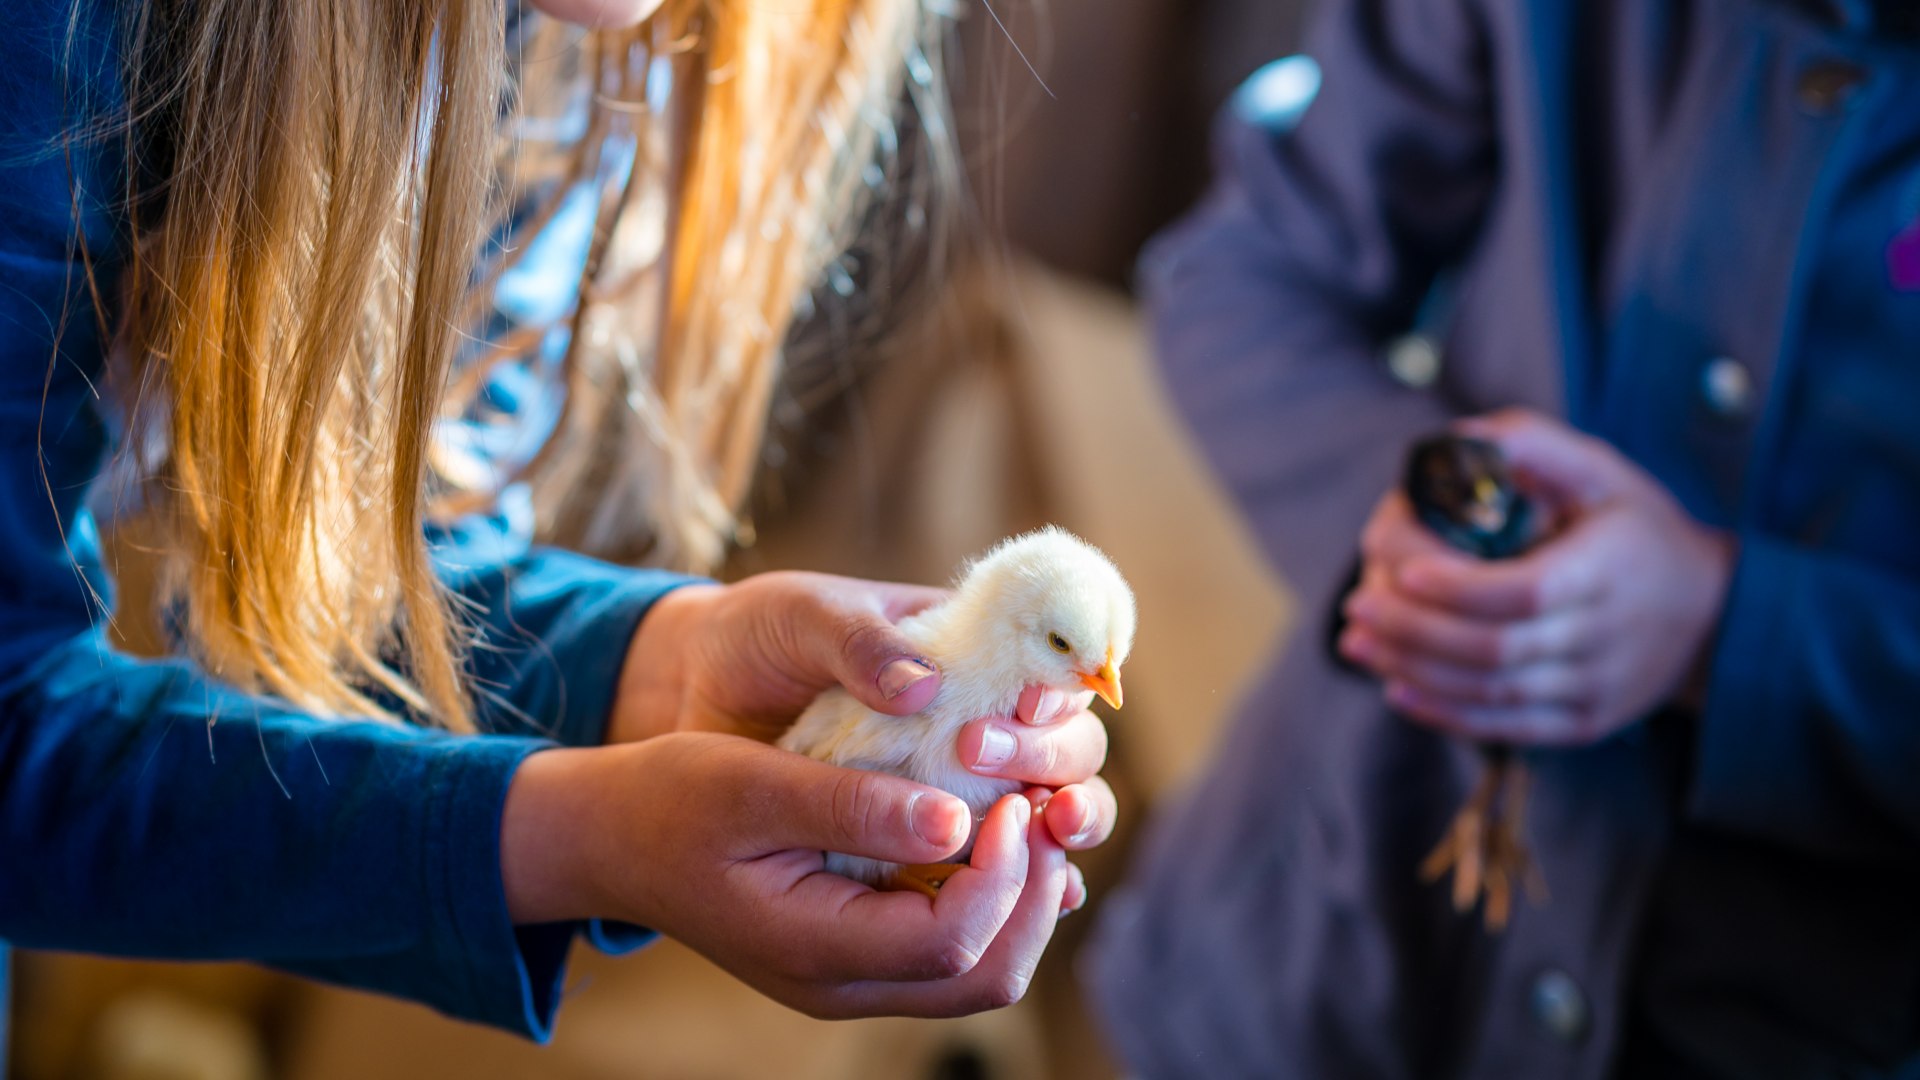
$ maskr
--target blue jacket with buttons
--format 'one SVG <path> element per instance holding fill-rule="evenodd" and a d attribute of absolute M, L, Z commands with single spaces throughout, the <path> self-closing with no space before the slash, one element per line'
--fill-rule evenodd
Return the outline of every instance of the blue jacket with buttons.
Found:
<path fill-rule="evenodd" d="M 1307 52 L 1255 81 L 1220 124 L 1217 186 L 1202 206 L 1152 248 L 1143 269 L 1167 385 L 1272 558 L 1296 587 L 1306 631 L 1251 701 L 1195 796 L 1156 823 L 1130 886 L 1108 909 L 1086 979 L 1127 1059 L 1142 1075 L 1484 1077 L 1895 1075 L 1920 1054 L 1920 354 L 1920 48 L 1913 5 L 1745 0 L 1327 0 Z M 1713 649 L 1710 689 L 1698 714 L 1666 713 L 1598 747 L 1538 754 L 1530 827 L 1552 898 L 1491 939 L 1415 873 L 1479 769 L 1475 755 L 1386 714 L 1377 685 L 1335 669 L 1318 638 L 1370 507 L 1395 482 L 1408 443 L 1458 417 L 1517 404 L 1561 415 L 1614 443 L 1667 485 L 1698 519 L 1738 535 L 1740 555 Z M 1425 324 L 1444 356 L 1431 385 L 1406 386 L 1382 362 L 1391 341 Z"/>
<path fill-rule="evenodd" d="M 643 932 L 600 925 L 512 925 L 500 877 L 499 827 L 505 793 L 520 761 L 546 746 L 599 742 L 630 637 L 653 600 L 684 580 L 529 547 L 509 516 L 461 523 L 437 549 L 446 580 L 476 614 L 484 646 L 472 649 L 472 676 L 504 702 L 485 737 L 459 737 L 420 728 L 319 720 L 275 700 L 238 693 L 180 660 L 137 660 L 113 648 L 97 596 L 111 595 L 85 496 L 110 443 L 95 389 L 103 365 L 98 326 L 73 239 L 84 228 L 102 268 L 101 294 L 109 297 L 126 230 L 105 197 L 115 191 L 113 148 L 80 143 L 70 165 L 59 137 L 75 116 L 60 73 L 71 0 L 11 0 L 4 19 L 10 58 L 0 71 L 0 550 L 0 940 L 0 1061 L 4 1061 L 4 944 L 154 958 L 251 959 L 311 977 L 407 997 L 456 1016 L 543 1039 L 551 1027 L 570 941 L 582 931 L 608 949 L 637 945 Z M 91 94 L 111 95 L 115 63 L 109 4 L 87 4 L 70 62 Z"/>

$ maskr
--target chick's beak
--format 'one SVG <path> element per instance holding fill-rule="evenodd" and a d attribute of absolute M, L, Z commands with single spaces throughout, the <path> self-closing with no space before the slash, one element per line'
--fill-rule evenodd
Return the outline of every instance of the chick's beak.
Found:
<path fill-rule="evenodd" d="M 1084 686 L 1092 690 L 1115 710 L 1122 709 L 1123 695 L 1119 674 L 1112 661 L 1111 651 L 1109 651 L 1106 660 L 1095 672 L 1080 672 L 1080 678 Z"/>

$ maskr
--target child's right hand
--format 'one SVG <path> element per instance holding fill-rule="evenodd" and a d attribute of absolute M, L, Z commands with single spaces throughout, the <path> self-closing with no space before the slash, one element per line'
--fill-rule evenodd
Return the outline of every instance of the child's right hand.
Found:
<path fill-rule="evenodd" d="M 882 893 L 824 870 L 822 849 L 911 864 L 939 862 L 961 848 L 971 824 L 966 804 L 944 792 L 889 775 L 838 768 L 739 737 L 688 733 L 665 735 L 627 746 L 540 752 L 524 761 L 510 789 L 502 826 L 502 861 L 509 908 L 517 924 L 601 916 L 646 925 L 684 942 L 767 995 L 812 1016 L 832 1018 L 876 1015 L 955 1016 L 1009 1004 L 1021 997 L 1057 920 L 1070 878 L 1064 851 L 1034 816 L 1026 796 L 1009 796 L 994 806 L 980 826 L 969 867 L 950 878 L 935 901 L 911 892 Z"/>

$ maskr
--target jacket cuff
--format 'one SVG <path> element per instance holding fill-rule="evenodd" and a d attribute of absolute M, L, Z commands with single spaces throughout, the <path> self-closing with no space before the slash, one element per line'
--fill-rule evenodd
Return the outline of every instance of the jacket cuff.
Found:
<path fill-rule="evenodd" d="M 1804 622 L 1806 597 L 1801 562 L 1781 544 L 1749 534 L 1741 538 L 1740 554 L 1724 606 L 1699 725 L 1689 808 L 1693 816 L 1706 823 L 1747 828 L 1789 824 L 1773 821 L 1783 807 L 1811 805 L 1819 794 L 1807 788 L 1815 772 L 1804 765 L 1820 756 L 1814 731 L 1805 721 L 1804 693 L 1786 637 Z"/>
<path fill-rule="evenodd" d="M 710 583 L 705 579 L 653 571 L 639 571 L 583 561 L 575 580 L 577 599 L 547 636 L 547 646 L 557 655 L 566 657 L 564 685 L 555 696 L 553 713 L 558 741 L 571 747 L 603 745 L 621 674 L 642 619 L 655 603 L 684 585 Z"/>
<path fill-rule="evenodd" d="M 578 924 L 562 923 L 515 927 L 509 915 L 502 877 L 500 839 L 505 799 L 514 773 L 525 758 L 552 745 L 543 740 L 491 737 L 467 740 L 459 753 L 448 755 L 433 783 L 423 819 L 424 888 L 432 915 L 429 929 L 431 953 L 443 959 L 454 986 L 442 1008 L 457 1018 L 498 1027 L 543 1043 L 550 1038 L 566 972 L 568 949 Z"/>
<path fill-rule="evenodd" d="M 593 919 L 587 921 L 582 930 L 582 936 L 595 948 L 608 956 L 620 956 L 633 952 L 650 944 L 660 937 L 657 931 L 629 923 L 610 920 Z"/>

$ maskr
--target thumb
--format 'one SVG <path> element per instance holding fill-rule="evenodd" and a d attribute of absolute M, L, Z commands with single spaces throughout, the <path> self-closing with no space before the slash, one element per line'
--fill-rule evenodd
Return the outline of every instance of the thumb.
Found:
<path fill-rule="evenodd" d="M 1499 446 L 1525 486 L 1563 506 L 1577 510 L 1590 510 L 1619 496 L 1632 479 L 1631 471 L 1614 447 L 1555 419 L 1530 410 L 1510 409 L 1460 422 L 1455 428 L 1461 434 L 1490 441 Z"/>
<path fill-rule="evenodd" d="M 907 599 L 918 599 L 922 593 L 938 596 L 933 590 L 916 590 L 905 587 L 869 586 L 863 602 L 850 605 L 832 604 L 808 608 L 810 614 L 824 622 L 802 635 L 813 654 L 813 661 L 866 707 L 890 715 L 902 716 L 920 712 L 931 703 L 941 683 L 938 668 L 893 623 L 894 614 Z"/>
<path fill-rule="evenodd" d="M 938 863 L 958 851 L 972 829 L 972 814 L 965 803 L 947 792 L 890 775 L 831 765 L 786 752 L 761 747 L 780 760 L 774 768 L 758 769 L 745 788 L 763 796 L 742 802 L 756 818 L 750 831 L 762 839 L 764 850 L 804 849 L 830 851 L 907 864 Z"/>

